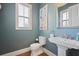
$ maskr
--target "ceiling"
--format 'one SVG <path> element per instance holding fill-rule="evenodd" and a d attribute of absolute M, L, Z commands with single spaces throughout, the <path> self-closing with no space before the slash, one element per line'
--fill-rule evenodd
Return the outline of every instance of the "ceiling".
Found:
<path fill-rule="evenodd" d="M 68 3 L 54 3 L 55 6 L 59 8 L 60 7 L 64 6 L 64 5 Z"/>

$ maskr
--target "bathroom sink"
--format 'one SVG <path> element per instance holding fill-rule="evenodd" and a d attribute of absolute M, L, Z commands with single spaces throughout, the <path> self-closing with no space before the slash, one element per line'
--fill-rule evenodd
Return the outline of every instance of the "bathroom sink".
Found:
<path fill-rule="evenodd" d="M 54 43 L 58 46 L 58 55 L 66 55 L 66 50 L 69 48 L 79 49 L 79 41 L 68 39 L 60 37 L 51 37 L 47 40 L 49 40 L 49 42 Z"/>
<path fill-rule="evenodd" d="M 65 47 L 72 48 L 79 49 L 79 41 L 69 39 L 58 37 L 52 37 L 48 39 L 50 40 L 49 41 L 58 45 L 67 46 Z"/>

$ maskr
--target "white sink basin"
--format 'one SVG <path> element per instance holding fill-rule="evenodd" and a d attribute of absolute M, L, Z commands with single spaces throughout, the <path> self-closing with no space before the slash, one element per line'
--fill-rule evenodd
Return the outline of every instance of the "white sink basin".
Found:
<path fill-rule="evenodd" d="M 58 45 L 67 46 L 65 47 L 72 48 L 79 49 L 79 41 L 69 39 L 58 37 L 52 37 L 48 39 L 50 40 L 49 41 Z"/>
<path fill-rule="evenodd" d="M 59 52 L 58 50 L 58 55 L 66 55 L 66 51 L 68 48 L 72 48 L 79 49 L 79 41 L 69 39 L 58 37 L 51 37 L 50 39 L 49 37 L 49 42 L 57 44 L 58 48 Z M 62 50 L 62 54 L 61 52 Z"/>

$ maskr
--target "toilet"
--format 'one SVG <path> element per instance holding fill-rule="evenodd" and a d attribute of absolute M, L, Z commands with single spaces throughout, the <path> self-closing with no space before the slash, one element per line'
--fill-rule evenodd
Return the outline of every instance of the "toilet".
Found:
<path fill-rule="evenodd" d="M 31 49 L 31 54 L 32 56 L 36 56 L 42 53 L 43 53 L 43 50 L 42 46 L 46 44 L 46 37 L 40 36 L 39 37 L 38 41 L 39 39 L 39 43 L 34 43 L 30 45 Z"/>

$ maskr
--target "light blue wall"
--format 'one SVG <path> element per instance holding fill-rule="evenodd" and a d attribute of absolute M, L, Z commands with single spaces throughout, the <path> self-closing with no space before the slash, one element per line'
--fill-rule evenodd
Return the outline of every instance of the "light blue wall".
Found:
<path fill-rule="evenodd" d="M 62 36 L 63 36 L 64 33 L 68 34 L 69 36 L 75 39 L 77 34 L 79 31 L 79 29 L 77 28 L 72 29 L 70 28 L 66 29 L 68 28 L 64 28 L 62 29 L 57 29 L 55 33 L 57 34 L 55 35 Z"/>
<path fill-rule="evenodd" d="M 38 37 L 38 31 L 39 27 L 38 27 L 39 13 L 38 15 L 39 11 L 39 4 L 34 4 L 36 3 L 32 4 L 32 19 L 33 23 L 32 26 L 32 30 L 16 30 L 15 23 L 15 4 L 13 3 L 5 3 L 7 4 L 3 3 L 2 4 L 2 9 L 0 11 L 0 29 L 1 27 L 0 31 L 1 29 L 0 34 L 0 54 L 2 54 L 17 50 L 29 47 L 30 45 L 31 44 L 35 42 L 35 38 Z"/>
<path fill-rule="evenodd" d="M 58 28 L 57 25 L 57 20 L 59 20 L 58 17 L 58 9 L 52 4 L 48 4 L 48 30 L 46 31 L 41 31 L 40 29 L 40 35 L 42 35 L 48 37 L 49 37 L 49 34 L 54 32 L 53 31 L 54 29 L 55 33 L 56 36 L 61 36 L 62 38 L 63 34 L 67 33 L 66 34 L 70 35 L 70 36 L 75 38 L 77 33 L 79 32 L 79 29 L 77 28 Z M 58 52 L 57 48 L 58 47 L 54 44 L 47 41 L 47 43 L 45 47 L 45 48 L 49 49 L 49 50 L 57 55 L 58 55 L 57 50 Z M 42 5 L 42 4 L 41 3 L 41 5 Z M 43 3 L 43 5 L 44 5 L 44 4 Z"/>

